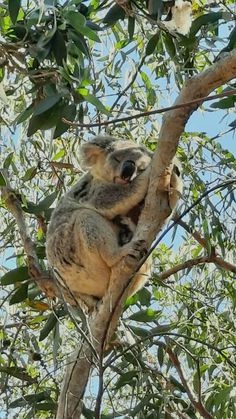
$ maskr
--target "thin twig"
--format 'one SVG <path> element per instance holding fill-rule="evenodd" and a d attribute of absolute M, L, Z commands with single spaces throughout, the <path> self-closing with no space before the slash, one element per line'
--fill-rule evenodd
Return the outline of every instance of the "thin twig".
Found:
<path fill-rule="evenodd" d="M 93 123 L 83 124 L 75 122 L 70 121 L 62 117 L 63 122 L 73 127 L 77 127 L 90 128 L 95 127 L 106 126 L 111 124 L 115 124 L 132 120 L 132 119 L 136 119 L 169 111 L 186 107 L 191 106 L 195 104 L 198 105 L 206 101 L 210 101 L 219 98 L 234 95 L 236 94 L 236 89 L 232 89 L 215 95 L 201 97 L 185 103 L 174 105 L 169 107 L 161 108 L 156 110 L 148 111 L 125 117 L 105 121 L 98 123 Z"/>
<path fill-rule="evenodd" d="M 175 368 L 178 374 L 182 384 L 185 389 L 190 401 L 192 405 L 200 415 L 204 418 L 208 419 L 212 419 L 212 417 L 203 405 L 201 401 L 201 399 L 197 400 L 196 399 L 194 394 L 190 388 L 186 378 L 185 377 L 179 360 L 177 356 L 168 345 L 164 344 L 161 346 L 164 346 L 165 350 L 168 355 L 170 360 Z"/>
<path fill-rule="evenodd" d="M 128 83 L 126 87 L 119 93 L 115 101 L 111 107 L 109 111 L 110 112 L 112 112 L 114 108 L 115 108 L 119 101 L 122 96 L 127 92 L 134 82 L 141 68 L 144 63 L 146 56 L 143 56 L 136 70 L 133 75 L 132 79 L 131 79 L 130 83 Z M 100 125 L 102 124 L 101 122 Z"/>

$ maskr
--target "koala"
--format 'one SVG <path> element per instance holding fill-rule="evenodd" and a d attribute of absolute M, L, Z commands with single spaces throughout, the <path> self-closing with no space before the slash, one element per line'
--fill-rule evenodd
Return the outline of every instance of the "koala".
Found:
<path fill-rule="evenodd" d="M 132 239 L 144 201 L 148 186 L 152 154 L 144 147 L 131 142 L 118 139 L 108 136 L 101 137 L 97 136 L 82 145 L 80 149 L 82 166 L 87 169 L 86 173 L 59 202 L 52 214 L 47 233 L 46 250 L 48 261 L 54 270 L 63 290 L 68 290 L 78 302 L 89 311 L 93 310 L 98 301 L 102 299 L 108 288 L 111 268 L 131 252 L 128 244 Z M 147 281 L 147 263 L 136 275 L 131 284 L 129 291 L 130 295 L 137 291 Z M 133 256 L 141 259 L 140 249 Z M 173 182 L 178 175 L 173 171 Z"/>

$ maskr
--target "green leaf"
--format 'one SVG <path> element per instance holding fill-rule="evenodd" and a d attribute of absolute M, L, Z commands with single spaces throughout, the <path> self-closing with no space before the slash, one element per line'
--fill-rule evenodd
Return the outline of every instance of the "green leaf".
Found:
<path fill-rule="evenodd" d="M 163 2 L 163 0 L 149 0 L 148 3 L 148 10 L 150 15 L 155 18 L 160 18 L 162 14 Z"/>
<path fill-rule="evenodd" d="M 3 168 L 6 169 L 8 169 L 11 164 L 13 160 L 14 156 L 14 154 L 16 153 L 13 152 L 9 153 L 5 160 L 3 164 Z"/>
<path fill-rule="evenodd" d="M 30 115 L 33 113 L 34 107 L 32 103 L 31 105 L 18 115 L 14 122 L 17 124 L 19 124 L 23 122 L 30 117 Z"/>
<path fill-rule="evenodd" d="M 33 377 L 29 375 L 25 368 L 18 367 L 16 366 L 12 367 L 8 367 L 0 366 L 0 372 L 5 373 L 11 376 L 27 382 L 31 384 L 36 383 L 37 383 L 37 378 L 33 378 Z"/>
<path fill-rule="evenodd" d="M 0 186 L 6 186 L 6 181 L 4 177 L 4 176 L 0 170 Z"/>
<path fill-rule="evenodd" d="M 27 181 L 31 180 L 37 173 L 37 167 L 32 167 L 28 169 L 27 169 L 23 177 L 22 176 L 22 181 L 26 182 Z"/>
<path fill-rule="evenodd" d="M 159 333 L 157 334 L 165 333 L 174 329 L 175 327 L 176 329 L 177 323 L 171 323 L 169 324 L 161 324 L 157 326 L 152 329 L 151 328 L 151 332 L 152 334 Z"/>
<path fill-rule="evenodd" d="M 131 320 L 133 320 L 139 322 L 150 322 L 156 320 L 160 315 L 160 311 L 156 311 L 150 308 L 149 308 L 145 310 L 141 310 L 133 314 L 128 318 Z"/>
<path fill-rule="evenodd" d="M 46 323 L 40 333 L 39 340 L 39 341 L 43 341 L 49 334 L 54 328 L 58 320 L 56 316 L 55 316 L 53 312 L 48 318 L 48 321 L 47 319 Z"/>
<path fill-rule="evenodd" d="M 130 328 L 134 333 L 136 335 L 140 337 L 148 337 L 150 334 L 148 330 L 143 328 L 133 326 L 129 326 Z"/>
<path fill-rule="evenodd" d="M 51 44 L 52 51 L 54 55 L 56 62 L 59 66 L 62 66 L 63 65 L 63 61 L 66 61 L 67 53 L 67 51 L 65 41 L 62 33 L 60 30 L 56 30 L 55 34 L 52 39 Z"/>
<path fill-rule="evenodd" d="M 11 305 L 21 302 L 27 299 L 28 295 L 28 283 L 23 283 L 14 293 L 11 297 L 9 303 Z"/>
<path fill-rule="evenodd" d="M 118 389 L 122 387 L 127 384 L 132 385 L 132 379 L 137 378 L 138 374 L 138 372 L 134 370 L 133 371 L 129 371 L 121 375 L 117 381 L 115 385 L 115 388 Z"/>
<path fill-rule="evenodd" d="M 69 121 L 73 122 L 75 118 L 76 114 L 76 106 L 73 104 L 68 104 L 70 105 L 66 105 L 62 110 L 61 117 L 55 129 L 53 138 L 56 138 L 60 136 L 67 131 L 70 127 L 70 126 L 62 121 L 62 118 L 64 118 Z"/>
<path fill-rule="evenodd" d="M 44 259 L 46 256 L 46 251 L 44 246 L 37 246 L 36 249 L 36 253 L 39 259 Z"/>
<path fill-rule="evenodd" d="M 160 367 L 162 367 L 164 359 L 164 356 L 165 352 L 163 347 L 161 346 L 159 346 L 157 352 L 157 356 Z"/>
<path fill-rule="evenodd" d="M 56 126 L 61 116 L 62 102 L 59 102 L 54 106 L 47 111 L 39 115 L 33 115 L 30 120 L 29 123 L 27 134 L 28 136 L 32 136 L 37 130 L 45 130 L 50 129 Z"/>
<path fill-rule="evenodd" d="M 13 24 L 15 24 L 18 16 L 19 11 L 21 4 L 21 0 L 8 0 L 8 8 L 10 17 Z"/>
<path fill-rule="evenodd" d="M 46 400 L 50 400 L 51 402 L 51 399 L 49 395 L 49 392 L 45 391 L 37 394 L 35 394 L 35 393 L 27 395 L 16 400 L 12 402 L 9 406 L 10 408 L 14 408 L 26 406 L 28 404 L 35 404 L 38 402 Z"/>
<path fill-rule="evenodd" d="M 82 411 L 83 415 L 85 418 L 86 419 L 94 419 L 94 411 L 92 411 L 92 410 L 85 407 L 85 405 L 83 405 L 83 407 Z"/>
<path fill-rule="evenodd" d="M 235 129 L 236 129 L 236 119 L 230 123 L 229 126 Z"/>
<path fill-rule="evenodd" d="M 59 94 L 54 94 L 56 95 L 49 96 L 40 101 L 35 107 L 34 110 L 33 115 L 35 116 L 39 115 L 43 113 L 51 108 L 60 101 L 61 97 L 61 95 Z"/>
<path fill-rule="evenodd" d="M 57 192 L 53 192 L 53 193 L 49 195 L 38 204 L 37 207 L 41 210 L 39 211 L 43 211 L 49 208 L 50 208 L 50 207 L 57 197 Z"/>
<path fill-rule="evenodd" d="M 105 16 L 103 20 L 103 22 L 109 25 L 112 25 L 121 19 L 124 20 L 126 15 L 124 9 L 122 8 L 117 4 L 115 4 L 115 5 L 111 7 Z"/>
<path fill-rule="evenodd" d="M 135 18 L 133 16 L 129 16 L 128 19 L 128 27 L 129 39 L 132 40 L 133 38 L 135 27 Z"/>
<path fill-rule="evenodd" d="M 193 21 L 192 24 L 189 36 L 191 36 L 189 37 L 195 36 L 202 26 L 212 24 L 216 22 L 220 19 L 222 18 L 222 12 L 210 12 L 212 13 L 205 14 L 200 16 Z"/>
<path fill-rule="evenodd" d="M 52 160 L 55 161 L 53 160 L 57 160 L 64 156 L 65 152 L 65 151 L 63 148 L 60 150 L 52 156 Z"/>
<path fill-rule="evenodd" d="M 233 50 L 236 46 L 236 25 L 231 32 L 229 36 L 229 42 L 227 46 L 226 46 L 224 50 L 229 51 Z"/>
<path fill-rule="evenodd" d="M 35 411 L 47 411 L 56 412 L 57 408 L 57 403 L 52 400 L 47 402 L 42 403 L 38 403 L 35 405 L 34 405 L 32 414 L 34 414 Z M 30 417 L 32 417 L 31 415 Z"/>
<path fill-rule="evenodd" d="M 21 282 L 29 279 L 28 267 L 26 266 L 21 266 L 21 267 L 13 269 L 2 276 L 0 281 L 1 285 L 7 285 L 14 284 L 17 282 Z"/>
<path fill-rule="evenodd" d="M 172 59 L 176 56 L 176 50 L 175 45 L 171 36 L 169 33 L 164 33 L 163 35 L 163 39 L 165 47 L 166 50 L 169 55 Z"/>
<path fill-rule="evenodd" d="M 180 391 L 183 393 L 186 393 L 186 389 L 185 388 L 176 378 L 171 375 L 170 375 L 169 379 L 171 383 L 172 384 Z"/>
<path fill-rule="evenodd" d="M 88 93 L 85 97 L 84 95 L 85 100 L 95 106 L 98 110 L 107 115 L 110 115 L 109 111 L 108 111 L 99 99 L 98 99 L 93 95 Z"/>
<path fill-rule="evenodd" d="M 228 109 L 234 107 L 234 106 L 236 102 L 236 95 L 233 95 L 222 99 L 217 102 L 215 102 L 209 106 L 212 108 L 217 109 Z"/>
<path fill-rule="evenodd" d="M 78 32 L 84 35 L 90 39 L 99 42 L 101 42 L 97 34 L 91 29 L 87 26 L 86 25 L 86 20 L 84 16 L 81 13 L 73 11 L 70 11 L 66 13 L 66 18 L 69 24 Z"/>
<path fill-rule="evenodd" d="M 79 50 L 85 55 L 88 56 L 90 55 L 88 46 L 87 45 L 86 41 L 83 35 L 79 33 L 74 32 L 73 30 L 69 30 L 68 33 L 70 37 L 74 42 L 74 43 Z"/>
<path fill-rule="evenodd" d="M 36 204 L 29 202 L 27 203 L 27 207 L 23 207 L 23 210 L 28 213 L 39 214 L 46 210 L 50 208 L 50 207 L 57 197 L 57 193 L 56 191 L 49 195 L 37 204 Z"/>
<path fill-rule="evenodd" d="M 138 291 L 138 298 L 141 304 L 141 305 L 148 306 L 150 305 L 151 299 L 151 295 L 150 291 L 148 291 L 145 287 L 143 288 L 142 289 Z"/>
<path fill-rule="evenodd" d="M 77 30 L 79 31 L 80 27 L 82 27 L 86 25 L 86 20 L 85 16 L 78 12 L 69 10 L 65 15 L 66 20 Z"/>
<path fill-rule="evenodd" d="M 101 41 L 97 34 L 91 29 L 87 26 L 80 28 L 79 32 L 88 38 L 92 40 L 100 43 Z"/>
<path fill-rule="evenodd" d="M 157 46 L 157 44 L 159 37 L 160 32 L 159 30 L 156 34 L 151 37 L 147 44 L 145 54 L 147 56 L 152 54 L 155 50 Z"/>

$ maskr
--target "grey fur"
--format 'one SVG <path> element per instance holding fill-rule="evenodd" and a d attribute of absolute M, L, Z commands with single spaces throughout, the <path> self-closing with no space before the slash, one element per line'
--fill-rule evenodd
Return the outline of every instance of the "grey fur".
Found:
<path fill-rule="evenodd" d="M 149 180 L 151 153 L 144 147 L 133 143 L 106 136 L 107 137 L 95 137 L 90 141 L 81 146 L 81 162 L 88 171 L 59 202 L 57 207 L 54 211 L 48 229 L 46 250 L 49 263 L 55 270 L 63 286 L 68 289 L 78 300 L 82 300 L 90 311 L 104 295 L 107 290 L 112 266 L 120 262 L 122 258 L 131 253 L 128 243 L 132 238 L 136 226 L 127 215 L 132 209 L 136 207 L 144 200 L 147 190 Z M 148 267 L 144 267 L 142 271 L 137 274 L 132 283 L 134 287 L 130 290 L 131 294 L 147 280 L 143 273 Z M 130 178 L 124 180 L 122 176 L 122 168 L 127 161 L 132 163 Z M 133 256 L 140 259 L 145 249 L 133 249 Z M 172 176 L 176 177 L 173 171 Z"/>

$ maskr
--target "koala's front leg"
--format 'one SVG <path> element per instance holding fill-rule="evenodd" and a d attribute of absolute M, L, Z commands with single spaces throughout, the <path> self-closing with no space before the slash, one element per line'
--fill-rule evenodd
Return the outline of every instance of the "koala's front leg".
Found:
<path fill-rule="evenodd" d="M 111 220 L 118 215 L 125 215 L 133 208 L 140 203 L 144 199 L 147 192 L 148 185 L 149 181 L 150 169 L 150 165 L 132 181 L 124 185 L 123 184 L 107 183 L 104 182 L 100 184 L 98 188 L 96 183 L 92 189 L 91 187 L 89 200 L 85 203 L 87 207 L 94 208 L 98 210 L 100 214 Z"/>
<path fill-rule="evenodd" d="M 117 215 L 112 221 L 118 228 L 118 242 L 119 246 L 122 246 L 128 243 L 132 240 L 134 232 L 135 232 L 136 226 L 129 217 L 128 217 Z"/>
<path fill-rule="evenodd" d="M 113 225 L 113 223 L 94 211 L 89 209 L 83 209 L 80 213 L 76 221 L 76 229 L 83 242 L 84 253 L 88 249 L 90 253 L 99 256 L 109 268 L 120 262 L 123 257 L 129 257 L 132 261 L 136 260 L 140 260 L 145 253 L 145 249 L 143 249 L 143 243 L 138 242 L 132 246 L 129 244 L 119 245 L 119 230 L 117 226 Z M 77 236 L 76 232 L 75 236 Z"/>

